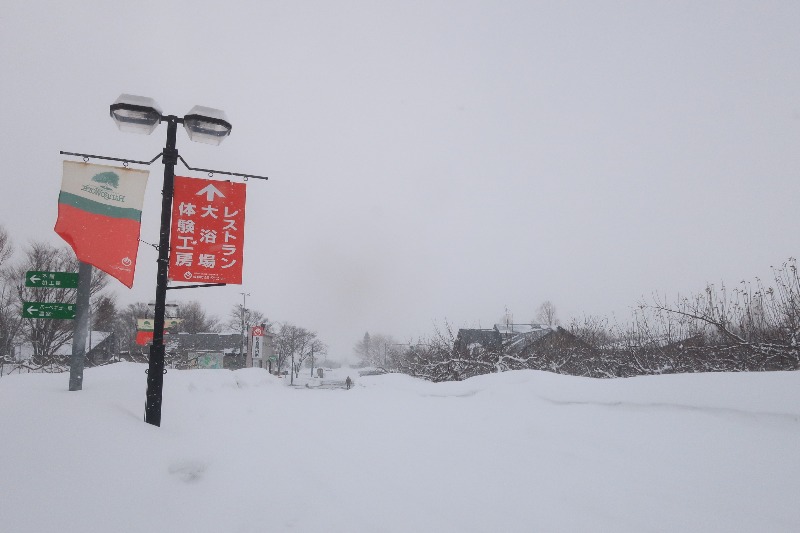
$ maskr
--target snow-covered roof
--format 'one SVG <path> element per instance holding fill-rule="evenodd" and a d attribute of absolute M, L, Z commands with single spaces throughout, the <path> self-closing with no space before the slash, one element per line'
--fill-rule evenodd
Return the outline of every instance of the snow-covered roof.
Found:
<path fill-rule="evenodd" d="M 112 333 L 101 331 L 90 331 L 86 339 L 86 352 L 90 351 L 104 341 Z M 72 353 L 72 342 L 70 341 L 61 347 L 56 353 L 57 355 L 70 356 Z M 30 355 L 34 354 L 32 348 L 30 350 Z"/>
<path fill-rule="evenodd" d="M 522 333 L 516 333 L 505 340 L 504 346 L 511 352 L 515 352 L 520 350 L 534 341 L 539 339 L 550 333 L 556 329 L 545 325 L 544 327 L 535 329 L 533 328 L 529 331 Z"/>
<path fill-rule="evenodd" d="M 488 349 L 500 348 L 501 343 L 501 338 L 495 329 L 459 329 L 456 342 L 470 350 L 474 349 L 478 346 Z"/>
<path fill-rule="evenodd" d="M 556 329 L 556 326 L 550 326 L 546 324 L 529 324 L 495 324 L 494 327 L 501 335 L 512 335 L 525 334 L 537 331 L 550 331 Z"/>

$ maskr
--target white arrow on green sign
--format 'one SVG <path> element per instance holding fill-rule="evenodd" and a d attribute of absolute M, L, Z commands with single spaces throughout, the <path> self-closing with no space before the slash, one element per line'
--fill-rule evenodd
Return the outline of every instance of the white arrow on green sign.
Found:
<path fill-rule="evenodd" d="M 41 319 L 74 319 L 76 314 L 75 309 L 75 304 L 40 302 L 23 302 L 22 314 L 22 318 Z"/>
<path fill-rule="evenodd" d="M 79 277 L 77 273 L 63 272 L 31 271 L 27 271 L 25 279 L 25 287 L 48 288 L 78 288 Z"/>

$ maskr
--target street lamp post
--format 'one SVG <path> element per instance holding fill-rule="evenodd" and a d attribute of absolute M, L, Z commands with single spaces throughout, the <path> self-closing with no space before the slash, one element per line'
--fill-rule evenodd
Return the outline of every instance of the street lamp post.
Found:
<path fill-rule="evenodd" d="M 123 94 L 110 107 L 110 114 L 121 131 L 151 134 L 161 122 L 167 122 L 167 140 L 162 156 L 164 171 L 160 233 L 158 251 L 153 341 L 150 348 L 145 411 L 145 422 L 160 427 L 165 352 L 164 337 L 164 325 L 169 256 L 171 211 L 174 187 L 175 166 L 179 157 L 176 142 L 178 124 L 183 124 L 191 141 L 219 145 L 230 133 L 232 128 L 223 111 L 197 106 L 182 118 L 172 115 L 163 115 L 160 108 L 152 98 Z"/>

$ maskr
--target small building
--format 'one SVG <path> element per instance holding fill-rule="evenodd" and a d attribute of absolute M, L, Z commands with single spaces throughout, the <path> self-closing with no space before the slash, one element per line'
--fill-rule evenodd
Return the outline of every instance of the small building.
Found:
<path fill-rule="evenodd" d="M 275 363 L 274 342 L 274 334 L 264 331 L 259 342 L 258 337 L 248 336 L 248 350 L 246 367 L 264 368 L 272 372 Z"/>
<path fill-rule="evenodd" d="M 498 351 L 502 348 L 503 339 L 497 329 L 493 328 L 491 329 L 459 329 L 454 344 L 454 352 L 462 354 L 473 354 L 478 351 L 483 351 L 487 352 Z"/>
<path fill-rule="evenodd" d="M 195 368 L 241 368 L 243 364 L 243 358 L 241 354 L 241 334 L 201 333 L 180 333 L 170 335 L 167 342 L 167 352 L 177 368 L 188 368 L 192 364 L 198 365 L 200 361 L 196 359 L 204 354 L 222 354 L 222 366 L 213 366 L 209 367 L 197 366 Z M 190 354 L 201 354 L 193 358 Z M 209 360 L 208 364 L 217 365 Z"/>
<path fill-rule="evenodd" d="M 535 369 L 583 375 L 594 365 L 597 354 L 596 349 L 563 328 L 544 324 L 496 324 L 492 329 L 460 329 L 454 343 L 454 352 L 469 361 L 462 361 L 455 375 L 460 379 L 493 370 Z"/>
<path fill-rule="evenodd" d="M 525 334 L 509 342 L 507 346 L 507 353 L 512 356 L 520 368 L 529 368 L 573 375 L 590 375 L 597 365 L 599 353 L 597 349 L 563 328 L 558 326 L 554 328 L 550 328 L 543 334 L 538 335 Z"/>

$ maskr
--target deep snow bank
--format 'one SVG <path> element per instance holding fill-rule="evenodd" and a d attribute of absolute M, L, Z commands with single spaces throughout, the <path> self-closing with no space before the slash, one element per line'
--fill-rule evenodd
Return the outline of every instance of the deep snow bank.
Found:
<path fill-rule="evenodd" d="M 68 375 L 15 375 L 0 379 L 0 424 L 4 457 L 0 464 L 0 492 L 3 503 L 0 530 L 13 532 L 268 531 L 798 531 L 800 524 L 796 495 L 800 493 L 800 373 L 674 375 L 613 380 L 594 380 L 527 371 L 481 376 L 463 382 L 435 384 L 400 375 L 359 377 L 353 390 L 289 388 L 286 381 L 256 369 L 237 371 L 170 371 L 165 378 L 162 428 L 143 424 L 145 365 L 117 364 L 87 371 L 83 392 L 67 392 Z"/>

